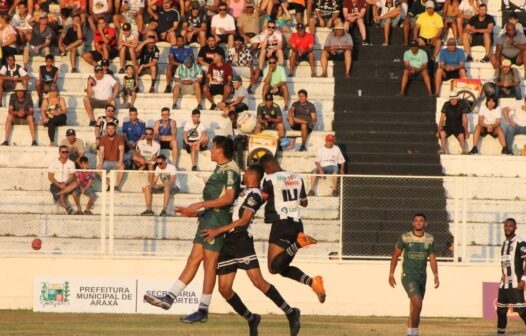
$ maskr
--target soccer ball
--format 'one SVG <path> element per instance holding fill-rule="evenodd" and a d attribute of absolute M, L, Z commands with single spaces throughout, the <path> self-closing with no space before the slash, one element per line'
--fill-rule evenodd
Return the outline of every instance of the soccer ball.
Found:
<path fill-rule="evenodd" d="M 240 131 L 246 134 L 251 134 L 255 129 L 257 124 L 257 120 L 256 116 L 248 112 L 242 112 L 244 113 L 240 113 L 237 119 L 237 126 Z"/>

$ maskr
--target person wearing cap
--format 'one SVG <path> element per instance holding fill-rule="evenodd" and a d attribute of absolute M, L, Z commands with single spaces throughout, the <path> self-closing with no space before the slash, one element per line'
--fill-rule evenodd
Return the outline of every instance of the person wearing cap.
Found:
<path fill-rule="evenodd" d="M 389 46 L 389 38 L 392 28 L 398 27 L 399 22 L 402 16 L 401 4 L 394 0 L 381 0 L 373 7 L 374 21 L 379 25 L 384 28 L 384 41 L 383 46 Z"/>
<path fill-rule="evenodd" d="M 120 68 L 119 73 L 123 74 L 125 71 L 126 60 L 131 60 L 133 66 L 137 68 L 137 53 L 136 49 L 139 43 L 139 39 L 138 32 L 132 29 L 131 25 L 128 23 L 123 23 L 119 34 L 118 43 L 118 48 L 119 54 Z"/>
<path fill-rule="evenodd" d="M 367 39 L 366 30 L 364 19 L 367 7 L 367 4 L 365 0 L 344 0 L 342 4 L 343 11 L 344 25 L 344 31 L 348 32 L 350 27 L 356 24 L 358 27 L 361 35 L 362 41 L 362 45 L 366 46 L 370 44 Z"/>
<path fill-rule="evenodd" d="M 309 30 L 311 34 L 316 35 L 316 27 L 318 26 L 324 28 L 332 28 L 337 24 L 341 23 L 341 19 L 339 17 L 340 12 L 339 7 L 339 0 L 313 0 L 314 11 L 314 15 L 309 19 Z"/>
<path fill-rule="evenodd" d="M 264 130 L 275 130 L 278 132 L 278 136 L 280 140 L 285 138 L 286 134 L 285 127 L 284 128 L 282 113 L 280 108 L 273 100 L 273 96 L 271 93 L 267 93 L 264 97 L 264 102 L 260 103 L 257 108 L 257 117 L 258 121 L 255 133 L 260 133 Z"/>
<path fill-rule="evenodd" d="M 259 34 L 259 21 L 264 12 L 258 8 L 250 1 L 245 1 L 245 8 L 242 14 L 237 18 L 237 22 L 238 36 L 240 36 L 247 45 L 252 43 L 252 39 Z"/>
<path fill-rule="evenodd" d="M 450 37 L 447 41 L 447 46 L 440 51 L 439 64 L 435 76 L 435 96 L 440 96 L 443 81 L 460 78 L 466 78 L 465 59 L 464 51 L 456 47 L 456 40 Z"/>
<path fill-rule="evenodd" d="M 458 98 L 458 92 L 452 90 L 449 95 L 449 100 L 443 104 L 441 111 L 440 119 L 437 126 L 438 134 L 440 140 L 441 148 L 438 154 L 448 154 L 449 152 L 447 145 L 447 140 L 452 134 L 458 140 L 463 154 L 467 154 L 466 145 L 466 141 L 469 137 L 468 120 L 467 114 L 470 112 L 470 107 L 466 101 Z"/>
<path fill-rule="evenodd" d="M 209 138 L 206 125 L 200 121 L 201 111 L 195 108 L 192 112 L 190 121 L 185 122 L 183 132 L 183 145 L 187 153 L 191 155 L 192 171 L 197 171 L 197 153 L 200 151 L 205 151 L 208 147 Z"/>
<path fill-rule="evenodd" d="M 427 0 L 425 7 L 425 12 L 419 15 L 416 21 L 414 29 L 413 38 L 418 41 L 418 42 L 421 47 L 428 46 L 435 48 L 431 57 L 435 60 L 440 51 L 442 44 L 442 39 L 444 23 L 442 18 L 435 10 L 435 3 L 431 0 Z"/>
<path fill-rule="evenodd" d="M 508 97 L 513 96 L 518 102 L 522 99 L 520 82 L 520 78 L 519 71 L 515 68 L 511 67 L 512 62 L 508 59 L 504 59 L 501 64 L 501 67 L 495 71 L 495 95 L 497 99 L 504 97 Z"/>
<path fill-rule="evenodd" d="M 190 5 L 190 10 L 186 12 L 184 22 L 183 22 L 181 34 L 185 37 L 185 39 L 189 44 L 194 43 L 198 43 L 202 48 L 206 43 L 206 34 L 208 18 L 207 19 L 206 11 L 201 11 L 201 6 L 198 1 L 192 1 Z"/>
<path fill-rule="evenodd" d="M 306 61 L 309 63 L 311 71 L 311 77 L 316 77 L 315 65 L 313 47 L 314 49 L 315 41 L 314 35 L 310 33 L 306 33 L 305 29 L 305 25 L 301 23 L 296 24 L 297 32 L 293 33 L 290 39 L 289 44 L 291 51 L 289 69 L 289 77 L 293 77 L 295 73 L 296 65 L 302 61 Z"/>
<path fill-rule="evenodd" d="M 4 91 L 9 92 L 13 90 L 17 83 L 22 83 L 26 88 L 29 80 L 29 74 L 19 65 L 15 63 L 15 55 L 10 55 L 6 57 L 7 61 L 7 64 L 2 66 L 0 70 L 0 108 L 2 105 L 2 99 Z"/>
<path fill-rule="evenodd" d="M 316 107 L 312 103 L 308 101 L 308 95 L 306 90 L 302 89 L 298 91 L 298 101 L 294 102 L 288 112 L 287 119 L 289 125 L 293 130 L 300 131 L 301 133 L 302 144 L 299 151 L 307 151 L 307 136 L 311 133 L 315 126 L 317 122 L 317 116 Z"/>
<path fill-rule="evenodd" d="M 35 139 L 35 130 L 34 107 L 30 92 L 29 94 L 23 84 L 20 82 L 16 84 L 14 90 L 15 92 L 11 94 L 8 107 L 8 113 L 5 125 L 5 139 L 1 146 L 9 146 L 9 139 L 13 125 L 21 125 L 28 124 L 30 130 L 32 141 L 32 146 L 36 146 L 38 145 Z"/>
<path fill-rule="evenodd" d="M 94 111 L 95 108 L 106 108 L 106 105 L 110 104 L 115 106 L 115 100 L 119 93 L 119 83 L 110 75 L 104 74 L 102 66 L 98 65 L 94 67 L 95 77 L 90 76 L 88 77 L 86 95 L 83 99 L 83 104 L 90 121 L 89 126 L 96 126 Z"/>
<path fill-rule="evenodd" d="M 346 161 L 339 147 L 334 144 L 335 140 L 335 136 L 332 133 L 325 136 L 325 145 L 319 148 L 315 158 L 315 163 L 316 167 L 312 172 L 313 174 L 326 175 L 339 174 L 343 175 L 345 172 L 345 163 Z M 315 196 L 315 191 L 319 176 L 311 175 L 311 189 L 308 194 L 308 196 Z M 338 187 L 338 177 L 332 177 L 332 196 L 339 196 Z"/>
<path fill-rule="evenodd" d="M 502 147 L 501 154 L 508 155 L 512 154 L 506 143 L 505 135 L 501 126 L 502 114 L 501 106 L 498 106 L 498 99 L 490 95 L 486 100 L 485 104 L 481 105 L 479 112 L 478 122 L 473 133 L 473 146 L 471 150 L 468 154 L 478 154 L 478 143 L 481 136 L 484 137 L 489 134 L 494 138 L 498 138 L 499 141 Z"/>
<path fill-rule="evenodd" d="M 65 139 L 64 137 L 58 146 L 66 146 L 69 150 L 69 159 L 76 163 L 77 169 L 80 163 L 79 159 L 85 155 L 85 147 L 84 142 L 80 138 L 76 137 L 76 133 L 74 129 L 71 128 L 66 131 Z"/>
<path fill-rule="evenodd" d="M 58 89 L 56 84 L 50 84 L 48 90 L 48 96 L 43 100 L 40 111 L 41 115 L 40 123 L 48 128 L 48 135 L 50 143 L 50 146 L 55 146 L 55 135 L 57 127 L 66 125 L 67 119 L 67 107 L 65 99 L 59 95 Z"/>
<path fill-rule="evenodd" d="M 351 35 L 344 30 L 344 25 L 340 23 L 335 26 L 332 31 L 327 37 L 324 44 L 324 47 L 321 54 L 322 77 L 327 77 L 328 60 L 344 60 L 345 68 L 345 74 L 346 78 L 350 78 L 350 72 L 352 61 L 352 55 L 353 41 Z"/>
<path fill-rule="evenodd" d="M 28 70 L 28 65 L 30 57 L 35 56 L 45 56 L 50 54 L 50 47 L 51 41 L 54 35 L 53 30 L 49 27 L 48 16 L 44 11 L 40 16 L 37 23 L 35 22 L 32 27 L 31 40 L 25 45 L 23 53 L 23 58 L 24 68 Z"/>
<path fill-rule="evenodd" d="M 194 94 L 197 101 L 197 109 L 202 109 L 202 93 L 200 84 L 202 80 L 202 71 L 198 64 L 194 62 L 193 56 L 187 56 L 185 59 L 183 64 L 179 66 L 175 72 L 175 83 L 173 93 L 173 102 L 172 109 L 178 109 L 177 102 L 180 94 Z"/>
<path fill-rule="evenodd" d="M 431 82 L 428 69 L 428 57 L 426 52 L 418 47 L 418 42 L 415 40 L 411 40 L 409 44 L 409 50 L 405 51 L 403 59 L 404 63 L 404 68 L 402 76 L 401 85 L 400 95 L 403 96 L 406 94 L 407 83 L 416 77 L 421 76 L 423 79 L 428 95 L 432 96 Z"/>
<path fill-rule="evenodd" d="M 58 47 L 62 57 L 69 53 L 70 62 L 71 68 L 71 73 L 80 73 L 76 65 L 76 55 L 83 55 L 84 45 L 84 36 L 82 26 L 81 16 L 77 14 L 72 16 L 72 20 L 70 26 L 63 29 L 58 41 Z"/>
<path fill-rule="evenodd" d="M 283 111 L 288 111 L 289 101 L 289 92 L 287 84 L 287 78 L 285 70 L 283 66 L 277 64 L 277 58 L 273 56 L 269 59 L 268 65 L 263 71 L 263 81 L 262 98 L 266 96 L 269 93 L 283 97 L 284 103 Z"/>
<path fill-rule="evenodd" d="M 242 78 L 238 75 L 234 75 L 232 82 L 233 90 L 233 94 L 232 98 L 222 103 L 218 103 L 218 108 L 223 111 L 223 116 L 227 117 L 229 112 L 241 113 L 241 112 L 249 110 L 248 103 L 249 94 L 247 89 L 243 85 Z"/>
<path fill-rule="evenodd" d="M 41 106 L 42 102 L 42 97 L 43 93 L 48 93 L 50 85 L 55 84 L 56 86 L 58 79 L 58 73 L 59 73 L 58 69 L 54 64 L 54 56 L 50 54 L 45 56 L 45 64 L 39 67 L 39 74 L 38 78 L 36 82 L 36 90 L 39 100 L 38 105 Z"/>
<path fill-rule="evenodd" d="M 498 41 L 497 39 L 495 54 L 491 58 L 493 66 L 497 69 L 504 60 L 509 60 L 511 64 L 523 65 L 526 70 L 526 38 L 524 34 L 517 30 L 514 24 L 508 22 L 505 26 L 505 33 L 499 36 Z"/>
<path fill-rule="evenodd" d="M 471 49 L 472 46 L 483 46 L 485 49 L 485 56 L 479 61 L 482 63 L 486 63 L 490 61 L 489 55 L 491 54 L 491 50 L 493 29 L 495 27 L 496 23 L 493 17 L 487 14 L 487 5 L 483 3 L 479 5 L 478 11 L 478 15 L 471 17 L 463 31 L 463 44 L 466 55 L 466 62 L 472 62 Z"/>
<path fill-rule="evenodd" d="M 118 55 L 116 33 L 115 28 L 107 26 L 106 18 L 100 16 L 97 21 L 97 28 L 94 32 L 93 43 L 95 49 L 84 53 L 82 57 L 86 62 L 93 66 L 96 66 L 98 62 L 104 59 L 113 59 Z"/>
<path fill-rule="evenodd" d="M 517 100 L 513 103 L 506 107 L 502 108 L 502 115 L 503 119 L 501 124 L 506 138 L 506 143 L 508 148 L 512 149 L 513 153 L 516 154 L 522 153 L 522 148 L 517 149 L 517 146 L 514 146 L 514 137 L 517 135 L 526 135 L 526 97 L 525 100 Z M 517 150 L 519 153 L 516 153 Z"/>
<path fill-rule="evenodd" d="M 231 92 L 230 84 L 232 80 L 233 74 L 232 67 L 227 63 L 225 63 L 222 54 L 216 53 L 214 57 L 214 63 L 210 65 L 206 74 L 206 82 L 203 88 L 203 93 L 206 98 L 211 104 L 210 110 L 216 110 L 216 105 L 214 99 L 214 95 L 222 95 L 221 102 L 225 102 Z"/>
<path fill-rule="evenodd" d="M 177 35 L 175 42 L 175 45 L 172 45 L 169 50 L 167 67 L 166 70 L 166 87 L 164 93 L 168 93 L 172 92 L 171 87 L 172 78 L 174 73 L 177 69 L 185 60 L 187 56 L 193 57 L 193 50 L 189 47 L 185 45 L 185 38 L 181 35 Z"/>
<path fill-rule="evenodd" d="M 239 36 L 235 36 L 234 47 L 228 50 L 226 59 L 227 63 L 231 65 L 234 73 L 242 77 L 251 79 L 248 87 L 248 91 L 253 94 L 252 89 L 257 79 L 254 69 L 253 58 L 250 49 L 246 46 L 244 42 L 243 37 Z"/>

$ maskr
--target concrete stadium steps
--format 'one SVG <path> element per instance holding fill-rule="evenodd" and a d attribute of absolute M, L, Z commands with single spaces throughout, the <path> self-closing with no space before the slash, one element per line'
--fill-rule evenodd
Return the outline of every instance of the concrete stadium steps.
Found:
<path fill-rule="evenodd" d="M 441 162 L 445 175 L 450 175 L 454 176 L 458 175 L 473 176 L 486 176 L 489 178 L 497 176 L 502 177 L 526 177 L 526 160 L 524 156 L 490 155 L 474 155 L 470 156 L 464 155 L 441 155 Z"/>

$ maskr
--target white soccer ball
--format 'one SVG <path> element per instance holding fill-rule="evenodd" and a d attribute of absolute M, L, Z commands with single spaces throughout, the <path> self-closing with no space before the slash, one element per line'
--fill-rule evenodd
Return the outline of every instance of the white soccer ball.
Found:
<path fill-rule="evenodd" d="M 244 112 L 239 114 L 237 120 L 237 124 L 238 130 L 246 134 L 248 134 L 253 133 L 256 127 L 257 123 L 257 117 L 252 114 L 248 112 Z"/>

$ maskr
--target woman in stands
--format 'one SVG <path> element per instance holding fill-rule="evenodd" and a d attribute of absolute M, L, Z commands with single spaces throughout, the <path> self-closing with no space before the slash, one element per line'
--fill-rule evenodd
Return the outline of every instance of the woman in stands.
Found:
<path fill-rule="evenodd" d="M 64 98 L 59 95 L 58 89 L 55 84 L 51 84 L 49 88 L 48 97 L 43 100 L 41 107 L 41 124 L 48 127 L 48 135 L 50 142 L 50 146 L 55 146 L 55 135 L 57 127 L 66 125 L 67 117 L 67 108 L 66 103 Z"/>

